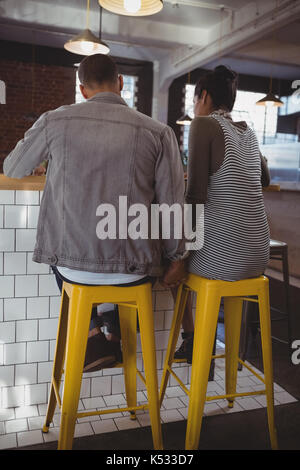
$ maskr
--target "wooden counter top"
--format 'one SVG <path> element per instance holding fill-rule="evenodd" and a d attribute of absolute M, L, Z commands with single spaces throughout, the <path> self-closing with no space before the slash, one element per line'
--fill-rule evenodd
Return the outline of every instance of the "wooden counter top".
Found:
<path fill-rule="evenodd" d="M 29 176 L 22 178 L 10 178 L 4 175 L 5 174 L 0 174 L 0 190 L 31 190 L 42 191 L 44 188 L 46 177 L 44 176 Z"/>
<path fill-rule="evenodd" d="M 277 192 L 281 190 L 280 185 L 272 184 L 267 187 L 265 187 L 264 186 L 263 191 L 273 192 Z"/>
<path fill-rule="evenodd" d="M 44 189 L 45 182 L 46 180 L 46 176 L 28 176 L 20 179 L 16 178 L 10 178 L 4 175 L 5 174 L 0 174 L 0 190 L 35 190 L 40 191 Z M 280 191 L 280 185 L 271 185 L 266 188 L 263 188 L 264 191 L 273 192 Z"/>

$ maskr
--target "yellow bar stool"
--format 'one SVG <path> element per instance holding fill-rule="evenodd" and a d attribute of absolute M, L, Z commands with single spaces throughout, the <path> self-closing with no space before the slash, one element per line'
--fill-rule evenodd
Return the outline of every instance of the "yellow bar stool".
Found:
<path fill-rule="evenodd" d="M 48 432 L 57 404 L 60 409 L 61 415 L 60 430 L 58 444 L 58 450 L 71 450 L 72 446 L 76 419 L 80 417 L 124 411 L 129 411 L 132 419 L 135 419 L 135 412 L 139 409 L 149 409 L 154 449 L 163 449 L 161 427 L 158 384 L 156 362 L 153 312 L 152 305 L 152 287 L 150 283 L 129 287 L 103 286 L 86 286 L 70 284 L 64 281 L 62 290 L 61 305 L 53 370 L 48 406 L 43 432 Z M 91 314 L 93 305 L 107 302 L 118 304 L 122 343 L 122 364 L 117 364 L 116 367 L 123 367 L 127 404 L 127 408 L 78 413 L 78 406 Z M 137 368 L 136 359 L 137 313 L 138 315 L 145 375 L 145 378 Z M 146 386 L 148 397 L 148 403 L 137 407 L 137 396 L 136 389 L 137 373 Z M 60 393 L 60 386 L 63 372 L 64 376 L 63 396 L 61 400 Z"/>
<path fill-rule="evenodd" d="M 175 378 L 189 397 L 189 401 L 185 448 L 189 450 L 198 450 L 204 406 L 206 401 L 224 398 L 228 400 L 228 406 L 233 407 L 235 397 L 266 394 L 269 433 L 272 449 L 277 449 L 277 436 L 274 419 L 274 401 L 272 355 L 270 315 L 269 296 L 269 282 L 266 276 L 233 282 L 206 279 L 193 274 L 189 274 L 188 280 L 179 287 L 164 366 L 160 389 L 160 403 L 162 403 L 170 373 Z M 249 366 L 240 360 L 238 356 L 243 301 L 257 302 L 259 306 L 264 372 L 264 379 Z M 183 362 L 173 359 L 177 343 L 187 297 L 190 291 L 196 292 L 197 296 L 191 378 L 190 389 L 186 387 L 172 369 L 173 362 Z M 225 377 L 225 394 L 221 396 L 206 397 L 206 393 L 211 359 L 225 357 L 226 372 Z M 253 391 L 242 393 L 236 393 L 237 373 L 239 361 L 265 384 L 265 389 L 258 391 Z M 221 298 L 224 297 L 225 349 L 225 354 L 212 356 Z"/>

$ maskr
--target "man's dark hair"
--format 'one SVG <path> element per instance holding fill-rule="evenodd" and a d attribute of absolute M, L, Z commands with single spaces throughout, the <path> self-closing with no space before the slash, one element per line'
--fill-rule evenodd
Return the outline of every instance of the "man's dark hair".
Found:
<path fill-rule="evenodd" d="M 237 73 L 222 65 L 220 65 L 213 70 L 204 74 L 198 81 L 195 88 L 195 95 L 200 98 L 203 90 L 206 90 L 211 97 L 214 107 L 218 109 L 220 108 L 224 108 L 229 111 L 232 111 L 236 97 L 238 77 Z"/>
<path fill-rule="evenodd" d="M 95 54 L 86 57 L 82 60 L 79 66 L 78 71 L 79 80 L 82 85 L 91 87 L 92 88 L 96 85 L 101 85 L 104 83 L 112 83 L 116 81 L 118 76 L 117 66 L 113 59 L 107 55 L 99 54 Z"/>

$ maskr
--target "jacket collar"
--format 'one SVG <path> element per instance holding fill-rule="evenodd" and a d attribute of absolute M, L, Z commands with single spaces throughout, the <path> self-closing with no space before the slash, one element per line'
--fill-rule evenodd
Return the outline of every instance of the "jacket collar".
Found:
<path fill-rule="evenodd" d="M 92 97 L 87 100 L 88 101 L 95 101 L 108 103 L 115 104 L 119 104 L 123 105 L 128 106 L 127 104 L 121 96 L 115 93 L 111 92 L 99 92 Z"/>

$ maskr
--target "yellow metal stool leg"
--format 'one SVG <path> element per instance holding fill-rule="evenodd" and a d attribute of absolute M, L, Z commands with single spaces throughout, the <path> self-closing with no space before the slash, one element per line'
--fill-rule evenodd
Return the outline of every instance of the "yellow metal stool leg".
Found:
<path fill-rule="evenodd" d="M 225 382 L 226 386 L 226 394 L 236 394 L 236 388 L 238 365 L 238 360 L 240 337 L 243 302 L 241 299 L 232 297 L 224 297 L 224 313 L 225 335 L 225 362 L 226 378 Z M 228 398 L 228 407 L 232 409 L 234 402 L 234 398 Z"/>
<path fill-rule="evenodd" d="M 122 351 L 124 371 L 124 377 L 127 405 L 129 407 L 135 407 L 137 404 L 137 388 L 136 351 L 137 339 L 136 341 L 137 333 L 137 312 L 136 308 L 131 308 L 120 305 L 118 306 L 120 323 L 122 344 Z M 136 419 L 136 415 L 135 411 L 130 411 L 130 419 Z"/>
<path fill-rule="evenodd" d="M 166 355 L 164 365 L 163 373 L 161 381 L 160 390 L 160 405 L 161 407 L 164 398 L 165 392 L 170 374 L 169 368 L 173 365 L 172 364 L 177 343 L 182 322 L 182 320 L 186 303 L 189 292 L 181 285 L 178 289 L 177 296 L 175 304 L 174 313 L 171 327 Z"/>
<path fill-rule="evenodd" d="M 274 400 L 273 377 L 272 352 L 271 333 L 270 308 L 269 299 L 269 286 L 268 279 L 265 277 L 264 285 L 261 292 L 258 297 L 259 299 L 259 309 L 261 333 L 262 348 L 264 371 L 264 375 L 266 387 L 266 396 L 267 406 L 268 424 L 270 436 L 271 446 L 273 450 L 278 449 L 277 436 L 274 415 Z"/>
<path fill-rule="evenodd" d="M 204 406 L 206 399 L 206 392 L 213 348 L 220 304 L 220 297 L 214 292 L 209 293 L 207 288 L 203 287 L 197 291 L 197 298 L 195 322 L 194 340 L 192 366 L 188 414 L 185 449 L 188 450 L 197 450 L 198 448 L 201 429 Z"/>
<path fill-rule="evenodd" d="M 72 294 L 69 305 L 69 317 L 67 339 L 67 345 L 65 367 L 65 376 L 61 418 L 59 439 L 58 444 L 58 450 L 71 450 L 73 441 L 77 412 L 81 386 L 82 373 L 83 369 L 92 307 L 92 305 L 84 294 L 84 289 L 74 285 L 72 289 Z"/>
<path fill-rule="evenodd" d="M 56 394 L 59 390 L 62 375 L 63 371 L 64 357 L 65 353 L 67 332 L 68 314 L 68 309 L 69 301 L 68 297 L 66 293 L 63 288 L 62 292 L 60 314 L 57 335 L 56 348 L 54 360 L 52 378 L 51 383 L 50 396 L 49 396 L 47 412 L 44 425 L 42 431 L 48 433 L 50 424 L 52 422 L 57 402 L 60 406 L 59 399 Z"/>
<path fill-rule="evenodd" d="M 154 322 L 152 304 L 152 293 L 151 284 L 146 284 L 139 287 L 137 303 L 143 359 L 149 407 L 149 412 L 151 424 L 154 449 L 159 450 L 163 450 L 162 434 L 160 416 L 160 412 L 157 375 L 154 329 Z"/>

